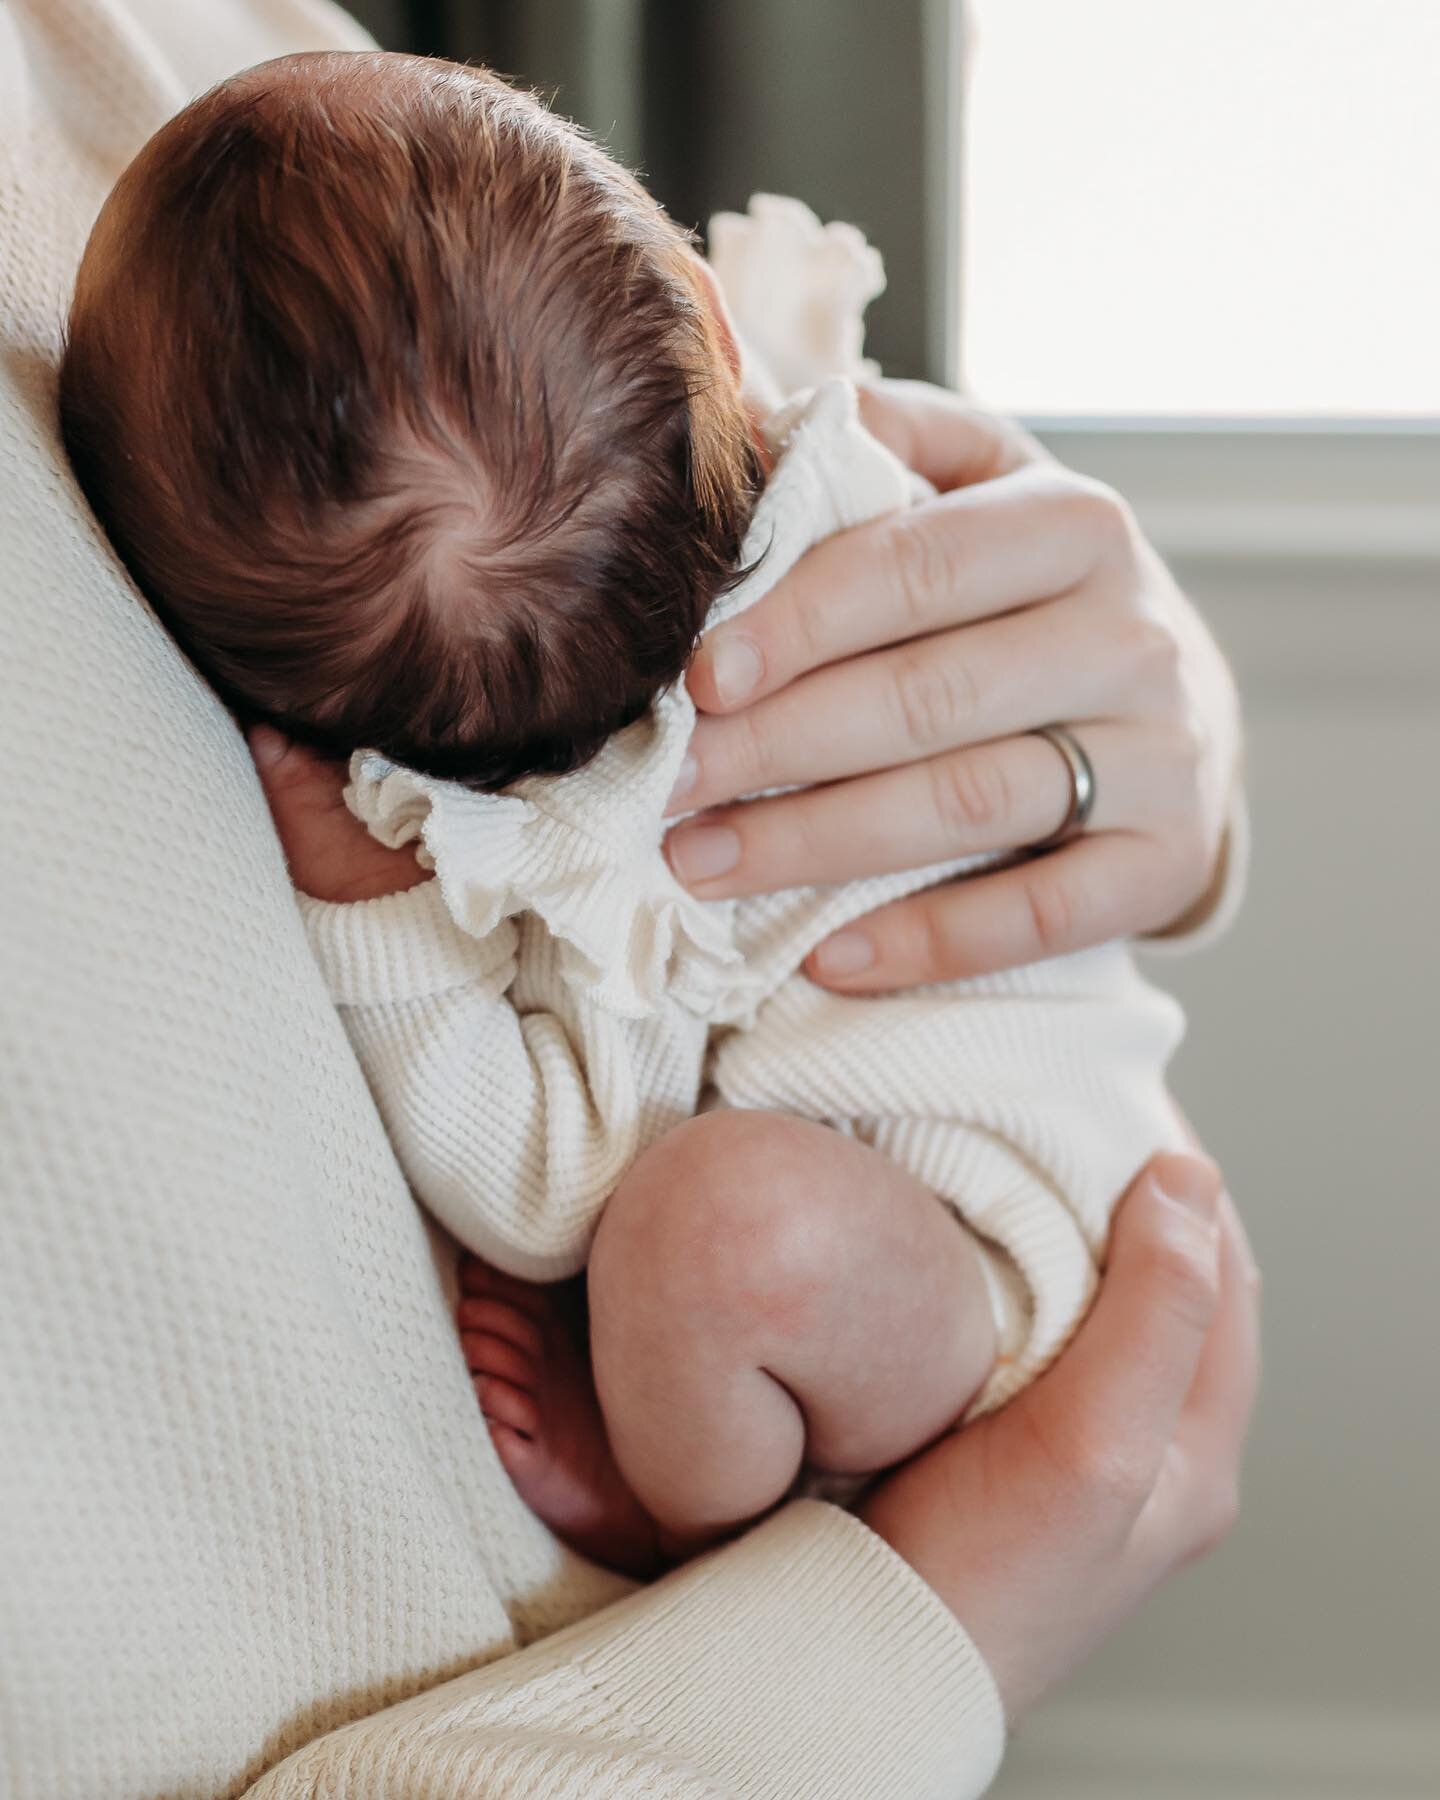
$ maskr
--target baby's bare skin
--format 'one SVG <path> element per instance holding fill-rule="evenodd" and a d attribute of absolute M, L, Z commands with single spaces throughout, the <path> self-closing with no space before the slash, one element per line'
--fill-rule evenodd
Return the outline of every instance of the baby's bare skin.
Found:
<path fill-rule="evenodd" d="M 897 1463 L 953 1426 L 988 1374 L 996 1354 L 993 1319 L 975 1241 L 928 1190 L 866 1145 L 804 1120 L 760 1112 L 704 1114 L 676 1128 L 635 1161 L 608 1204 L 594 1242 L 587 1280 L 538 1288 L 468 1261 L 459 1315 L 465 1352 L 498 1453 L 522 1497 L 562 1537 L 594 1559 L 645 1575 L 741 1526 L 783 1498 L 804 1463 L 827 1472 L 864 1476 Z"/>

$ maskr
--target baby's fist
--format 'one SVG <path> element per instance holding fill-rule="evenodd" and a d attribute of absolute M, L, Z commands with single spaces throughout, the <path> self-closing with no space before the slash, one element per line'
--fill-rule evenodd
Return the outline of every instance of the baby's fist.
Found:
<path fill-rule="evenodd" d="M 347 903 L 377 898 L 407 890 L 430 878 L 409 849 L 391 849 L 379 843 L 349 811 L 344 800 L 345 766 L 286 738 L 272 727 L 260 724 L 249 731 L 248 742 L 295 887 L 320 901 Z"/>

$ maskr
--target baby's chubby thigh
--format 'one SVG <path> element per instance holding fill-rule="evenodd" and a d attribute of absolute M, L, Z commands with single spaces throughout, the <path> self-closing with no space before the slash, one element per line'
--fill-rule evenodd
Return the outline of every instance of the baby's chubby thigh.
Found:
<path fill-rule="evenodd" d="M 626 1477 L 662 1523 L 678 1531 L 711 1532 L 752 1516 L 785 1495 L 802 1461 L 835 1472 L 864 1473 L 896 1462 L 954 1423 L 988 1374 L 995 1355 L 994 1324 L 976 1242 L 929 1190 L 875 1150 L 821 1124 L 767 1111 L 721 1110 L 688 1120 L 650 1147 L 631 1167 L 604 1211 L 588 1269 L 596 1382 L 613 1447 Z"/>

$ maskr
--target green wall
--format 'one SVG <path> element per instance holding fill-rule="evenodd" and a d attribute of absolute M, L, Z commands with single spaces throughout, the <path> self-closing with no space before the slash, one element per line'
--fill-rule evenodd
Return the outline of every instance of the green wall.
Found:
<path fill-rule="evenodd" d="M 693 227 L 718 208 L 740 208 L 757 188 L 798 194 L 823 217 L 852 219 L 881 248 L 889 271 L 889 289 L 871 310 L 870 350 L 894 373 L 941 375 L 952 303 L 944 273 L 950 255 L 953 161 L 945 146 L 946 113 L 959 55 L 953 0 L 725 0 L 720 5 L 667 0 L 364 0 L 353 9 L 384 44 L 485 61 L 554 95 L 557 108 L 593 128 L 624 161 L 638 167 L 678 220 Z"/>

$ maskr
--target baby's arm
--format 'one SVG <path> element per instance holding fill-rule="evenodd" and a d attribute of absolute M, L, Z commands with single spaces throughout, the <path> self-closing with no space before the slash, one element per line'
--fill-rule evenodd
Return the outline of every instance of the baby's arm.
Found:
<path fill-rule="evenodd" d="M 421 1202 L 469 1249 L 513 1274 L 535 1281 L 559 1280 L 582 1268 L 599 1214 L 622 1173 L 646 1144 L 695 1109 L 704 1027 L 675 1007 L 639 1021 L 616 1018 L 569 993 L 557 976 L 529 975 L 527 989 L 517 988 L 519 928 L 509 920 L 481 940 L 459 931 L 445 909 L 437 880 L 402 893 L 346 906 L 301 899 L 310 939 L 406 1175 Z"/>

